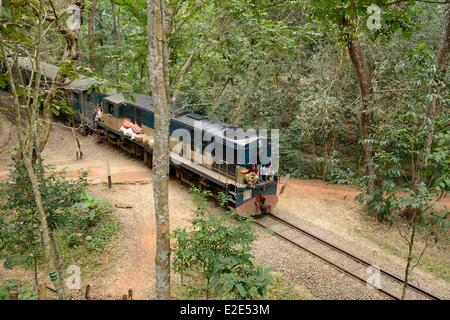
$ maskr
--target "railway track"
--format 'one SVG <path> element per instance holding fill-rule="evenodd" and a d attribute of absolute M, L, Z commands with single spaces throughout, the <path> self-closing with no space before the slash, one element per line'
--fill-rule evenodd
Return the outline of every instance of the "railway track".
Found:
<path fill-rule="evenodd" d="M 343 273 L 365 284 L 368 284 L 368 278 L 373 271 L 379 270 L 379 284 L 371 287 L 395 300 L 399 300 L 401 296 L 403 285 L 403 281 L 400 277 L 374 266 L 373 264 L 358 257 L 320 238 L 305 230 L 271 214 L 268 214 L 254 221 L 257 225 L 269 231 L 274 235 L 281 239 L 314 256 Z M 440 300 L 440 298 L 412 284 L 408 284 L 407 288 L 406 299 L 419 300 Z"/>

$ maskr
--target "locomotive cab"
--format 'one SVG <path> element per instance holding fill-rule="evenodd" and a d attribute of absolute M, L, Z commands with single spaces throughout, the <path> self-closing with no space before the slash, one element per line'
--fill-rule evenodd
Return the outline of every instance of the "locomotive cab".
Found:
<path fill-rule="evenodd" d="M 240 180 L 244 183 L 245 186 L 236 188 L 236 211 L 243 216 L 255 216 L 271 212 L 273 208 L 278 202 L 277 192 L 278 178 L 273 167 L 272 158 L 271 141 L 270 139 L 258 137 L 256 141 L 251 141 L 236 148 L 242 148 L 245 153 L 245 162 L 238 163 Z"/>
<path fill-rule="evenodd" d="M 277 178 L 271 167 L 271 143 L 270 139 L 258 136 L 255 131 L 247 131 L 201 115 L 189 113 L 182 113 L 172 119 L 171 126 L 172 135 L 179 138 L 184 150 L 179 149 L 179 153 L 171 155 L 172 159 L 176 160 L 174 164 L 179 170 L 177 174 L 183 181 L 193 181 L 197 175 L 200 185 L 211 187 L 217 191 L 225 191 L 230 197 L 230 205 L 242 216 L 254 216 L 271 210 L 277 202 Z M 183 135 L 178 136 L 177 130 L 187 133 L 188 139 Z M 189 170 L 187 177 L 183 177 L 183 169 Z M 252 167 L 256 169 L 251 173 Z"/>

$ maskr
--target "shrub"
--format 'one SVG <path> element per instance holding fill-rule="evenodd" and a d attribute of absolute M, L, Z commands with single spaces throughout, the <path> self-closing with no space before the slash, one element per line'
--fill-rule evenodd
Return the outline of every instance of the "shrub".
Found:
<path fill-rule="evenodd" d="M 9 291 L 14 288 L 18 290 L 19 299 L 22 300 L 36 300 L 37 298 L 36 294 L 33 291 L 32 287 L 28 284 L 25 282 L 14 280 L 7 280 L 2 283 L 0 283 L 0 300 L 8 300 L 9 298 Z"/>
<path fill-rule="evenodd" d="M 118 223 L 109 217 L 114 208 L 106 201 L 95 198 L 87 192 L 88 183 L 86 174 L 82 172 L 78 179 L 72 180 L 66 178 L 64 172 L 56 172 L 50 167 L 39 168 L 42 177 L 40 185 L 44 204 L 48 218 L 50 228 L 59 247 L 65 247 L 68 251 L 84 245 L 88 251 L 100 251 L 105 247 L 111 237 L 118 230 Z M 0 201 L 0 209 L 3 213 L 0 217 L 0 258 L 5 260 L 5 267 L 11 268 L 17 265 L 32 267 L 36 267 L 42 263 L 44 258 L 40 234 L 40 220 L 36 208 L 30 185 L 24 167 L 19 164 L 13 172 L 9 181 L 0 185 L 3 197 Z M 67 252 L 62 252 L 63 261 Z"/>
<path fill-rule="evenodd" d="M 207 197 L 211 195 L 209 191 L 203 192 L 193 188 L 193 196 L 196 207 L 194 220 L 190 229 L 179 229 L 175 231 L 176 246 L 174 251 L 175 255 L 173 266 L 175 271 L 181 274 L 183 283 L 183 274 L 192 271 L 199 272 L 205 280 L 205 291 L 207 300 L 211 289 L 215 296 L 221 298 L 228 298 L 249 299 L 265 295 L 268 286 L 272 279 L 269 270 L 256 265 L 251 254 L 251 246 L 255 238 L 249 220 L 240 221 L 237 225 L 233 225 L 221 216 L 210 213 L 207 208 Z M 223 194 L 218 197 L 221 204 L 226 204 L 229 200 Z M 225 212 L 229 215 L 233 215 L 233 212 Z"/>

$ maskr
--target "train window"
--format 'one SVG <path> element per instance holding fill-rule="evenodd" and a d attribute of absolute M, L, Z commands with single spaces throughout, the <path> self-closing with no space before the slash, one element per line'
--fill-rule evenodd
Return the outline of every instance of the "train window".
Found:
<path fill-rule="evenodd" d="M 80 94 L 76 92 L 73 92 L 72 95 L 72 100 L 73 98 L 72 104 L 76 110 L 80 110 Z"/>
<path fill-rule="evenodd" d="M 190 131 L 191 139 L 191 149 L 192 151 L 196 151 L 195 144 L 196 143 L 195 140 L 194 130 L 191 129 Z"/>
<path fill-rule="evenodd" d="M 119 107 L 119 118 L 125 118 L 125 106 L 124 104 L 120 104 Z"/>
<path fill-rule="evenodd" d="M 114 108 L 113 104 L 109 103 L 107 105 L 107 110 L 108 114 L 113 115 L 114 115 Z"/>
<path fill-rule="evenodd" d="M 136 110 L 136 123 L 140 126 L 142 125 L 142 121 L 141 110 L 137 109 Z"/>

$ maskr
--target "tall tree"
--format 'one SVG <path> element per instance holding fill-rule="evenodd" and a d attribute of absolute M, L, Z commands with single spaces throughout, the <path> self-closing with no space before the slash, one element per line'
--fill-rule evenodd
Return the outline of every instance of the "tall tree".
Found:
<path fill-rule="evenodd" d="M 431 90 L 432 91 L 431 98 L 426 110 L 426 119 L 430 126 L 424 125 L 427 131 L 424 144 L 424 149 L 419 157 L 417 161 L 418 172 L 427 172 L 427 169 L 432 150 L 433 143 L 435 135 L 435 126 L 434 124 L 437 113 L 440 100 L 438 97 L 443 97 L 443 88 L 446 87 L 442 80 L 446 77 L 449 62 L 450 42 L 450 6 L 448 6 L 444 14 L 442 36 L 438 48 L 435 61 L 435 76 Z M 406 297 L 408 281 L 411 274 L 415 267 L 419 264 L 426 247 L 426 245 L 415 263 L 413 263 L 413 251 L 418 228 L 420 223 L 424 220 L 423 216 L 431 207 L 424 209 L 424 207 L 408 205 L 409 217 L 411 221 L 411 232 L 409 238 L 404 237 L 408 245 L 407 261 L 404 274 L 404 284 L 402 292 L 402 300 Z M 422 194 L 424 185 L 430 185 L 430 183 L 423 174 L 413 175 L 412 182 L 412 186 L 416 194 Z M 414 169 L 414 161 L 412 167 Z"/>
<path fill-rule="evenodd" d="M 95 56 L 95 19 L 97 11 L 97 0 L 92 0 L 91 3 L 89 12 L 88 29 L 88 54 L 89 66 L 94 69 L 96 67 Z"/>
<path fill-rule="evenodd" d="M 170 299 L 170 228 L 168 198 L 169 188 L 168 190 L 170 160 L 169 153 L 169 125 L 170 121 L 169 102 L 169 88 L 166 83 L 169 83 L 167 47 L 167 37 L 165 23 L 165 13 L 166 5 L 165 0 L 148 0 L 147 6 L 148 22 L 148 61 L 152 92 L 155 106 L 155 139 L 153 153 L 153 191 L 156 222 L 157 236 L 156 256 L 155 260 L 156 268 L 156 299 L 166 300 Z"/>
<path fill-rule="evenodd" d="M 374 156 L 371 135 L 371 129 L 374 124 L 373 105 L 373 96 L 372 74 L 367 56 L 362 44 L 364 40 L 371 36 L 388 39 L 395 31 L 411 24 L 406 23 L 409 18 L 408 11 L 414 2 L 408 1 L 394 2 L 383 0 L 372 1 L 364 0 L 351 0 L 347 1 L 335 0 L 319 0 L 310 2 L 315 20 L 325 26 L 331 34 L 335 33 L 338 43 L 343 43 L 347 49 L 359 85 L 360 101 L 359 115 L 360 129 L 360 140 L 362 144 L 367 182 L 366 187 L 366 200 L 369 210 L 379 215 L 372 205 L 378 194 L 375 190 L 377 180 L 373 160 Z M 374 30 L 365 30 L 367 24 L 367 29 L 374 18 L 378 20 Z M 390 18 L 381 24 L 382 17 L 380 8 L 383 8 L 384 12 Z M 375 16 L 367 15 L 376 3 Z"/>
<path fill-rule="evenodd" d="M 38 126 L 39 110 L 43 95 L 43 89 L 41 85 L 42 70 L 41 66 L 42 44 L 45 32 L 44 27 L 45 18 L 43 1 L 39 1 L 29 7 L 21 8 L 22 22 L 32 26 L 34 33 L 30 38 L 35 46 L 32 53 L 28 56 L 33 63 L 31 76 L 27 83 L 23 83 L 23 79 L 19 76 L 19 80 L 14 79 L 13 62 L 20 53 L 19 46 L 15 43 L 7 49 L 5 37 L 0 32 L 0 49 L 7 71 L 8 83 L 12 93 L 16 116 L 17 136 L 19 143 L 19 153 L 20 157 L 15 165 L 24 165 L 31 184 L 36 207 L 39 214 L 42 244 L 47 262 L 48 270 L 51 280 L 55 282 L 56 291 L 59 299 L 65 299 L 63 272 L 62 272 L 58 249 L 55 243 L 47 220 L 48 214 L 45 209 L 41 192 L 41 182 L 42 173 L 39 168 L 42 164 L 40 155 Z M 12 25 L 15 25 L 16 12 L 11 8 Z M 13 29 L 6 28 L 2 32 L 15 34 Z M 19 90 L 20 87 L 27 87 L 29 90 Z M 26 117 L 22 117 L 22 112 L 26 112 Z M 10 59 L 10 53 L 14 58 Z"/>
<path fill-rule="evenodd" d="M 370 109 L 370 102 L 372 90 L 371 75 L 366 55 L 357 39 L 349 39 L 346 45 L 358 80 L 360 93 L 360 137 L 363 142 L 363 148 L 367 181 L 367 193 L 370 197 L 374 192 L 375 176 L 374 169 L 371 163 L 373 156 L 372 145 L 367 140 L 370 134 L 370 127 L 372 123 L 373 115 Z"/>
<path fill-rule="evenodd" d="M 77 1 L 66 9 L 62 10 L 64 12 L 68 11 L 70 16 L 69 18 L 70 22 L 65 24 L 61 17 L 63 15 L 58 10 L 55 4 L 54 0 L 47 0 L 54 16 L 46 16 L 47 20 L 56 22 L 58 31 L 64 38 L 66 42 L 66 46 L 63 52 L 61 59 L 61 64 L 69 65 L 73 62 L 78 62 L 80 56 L 79 39 L 79 33 L 82 21 L 82 15 L 83 4 L 81 1 Z M 56 75 L 51 87 L 47 94 L 44 104 L 42 127 L 42 131 L 39 148 L 42 152 L 48 140 L 52 126 L 53 112 L 52 105 L 57 96 L 60 89 L 64 87 L 67 77 L 60 69 L 60 72 Z"/>
<path fill-rule="evenodd" d="M 117 6 L 116 0 L 111 0 L 112 22 L 112 26 L 113 30 L 112 30 L 114 42 L 114 46 L 117 48 L 121 47 L 122 41 L 120 26 L 120 8 L 121 7 Z M 116 49 L 115 60 L 114 58 L 115 64 L 115 78 L 116 84 L 119 84 L 122 79 L 121 70 L 121 58 L 118 50 Z"/>

